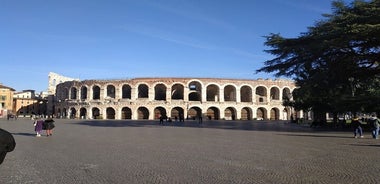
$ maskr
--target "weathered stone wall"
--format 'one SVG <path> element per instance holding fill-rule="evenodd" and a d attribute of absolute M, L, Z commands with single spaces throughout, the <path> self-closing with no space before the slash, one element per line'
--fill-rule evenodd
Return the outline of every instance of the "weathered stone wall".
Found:
<path fill-rule="evenodd" d="M 282 105 L 283 98 L 288 97 L 295 88 L 294 82 L 289 80 L 265 80 L 261 79 L 255 80 L 229 79 L 207 78 L 133 78 L 135 79 L 115 80 L 96 80 L 70 81 L 62 83 L 57 86 L 56 92 L 55 115 L 61 117 L 97 119 L 156 119 L 161 116 L 165 116 L 175 118 L 183 117 L 192 119 L 201 117 L 213 119 L 240 119 L 244 120 L 255 119 L 276 119 L 289 120 L 292 110 Z"/>

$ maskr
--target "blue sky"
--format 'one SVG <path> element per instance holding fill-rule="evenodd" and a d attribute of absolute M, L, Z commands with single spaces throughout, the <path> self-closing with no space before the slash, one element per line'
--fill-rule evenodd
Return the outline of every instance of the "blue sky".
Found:
<path fill-rule="evenodd" d="M 30 0 L 0 0 L 0 82 L 19 91 L 26 89 L 34 89 L 38 92 L 47 90 L 49 72 L 54 72 L 70 77 L 84 79 L 119 79 L 141 77 L 203 77 L 245 79 L 274 78 L 272 75 L 264 73 L 256 74 L 255 70 L 263 66 L 263 62 L 274 57 L 264 52 L 265 48 L 263 36 L 273 33 L 279 33 L 286 37 L 297 37 L 316 21 L 323 19 L 322 14 L 331 12 L 331 1 L 327 0 L 167 0 Z"/>

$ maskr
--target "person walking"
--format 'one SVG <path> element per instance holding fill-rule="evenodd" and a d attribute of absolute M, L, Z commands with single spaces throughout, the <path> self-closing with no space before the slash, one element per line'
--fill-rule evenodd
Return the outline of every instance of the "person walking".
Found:
<path fill-rule="evenodd" d="M 49 117 L 49 118 L 44 121 L 45 125 L 46 132 L 47 136 L 52 136 L 52 129 L 56 126 L 54 125 L 54 121 L 53 119 Z"/>
<path fill-rule="evenodd" d="M 373 114 L 370 120 L 370 121 L 372 128 L 372 135 L 374 139 L 378 139 L 379 133 L 379 128 L 380 126 L 379 121 L 376 115 L 374 114 Z"/>
<path fill-rule="evenodd" d="M 358 138 L 358 133 L 360 137 L 361 138 L 365 137 L 363 135 L 363 133 L 360 120 L 358 120 L 360 119 L 356 116 L 352 119 L 351 124 L 354 130 L 354 138 Z"/>
<path fill-rule="evenodd" d="M 44 121 L 40 118 L 36 118 L 34 122 L 34 128 L 36 133 L 36 137 L 41 137 L 41 135 L 43 128 Z"/>

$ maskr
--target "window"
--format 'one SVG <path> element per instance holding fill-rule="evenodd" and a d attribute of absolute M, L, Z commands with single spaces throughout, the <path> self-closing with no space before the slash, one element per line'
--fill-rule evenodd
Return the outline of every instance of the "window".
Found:
<path fill-rule="evenodd" d="M 6 96 L 1 96 L 1 100 L 4 101 L 6 100 Z"/>

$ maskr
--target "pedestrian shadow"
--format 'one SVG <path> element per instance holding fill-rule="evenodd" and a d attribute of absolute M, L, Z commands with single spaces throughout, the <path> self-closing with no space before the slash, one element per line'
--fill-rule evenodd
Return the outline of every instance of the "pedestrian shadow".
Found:
<path fill-rule="evenodd" d="M 324 135 L 308 134 L 277 134 L 280 135 L 290 136 L 301 137 L 313 137 L 328 138 L 337 138 L 352 139 L 352 137 L 337 135 Z"/>
<path fill-rule="evenodd" d="M 12 135 L 16 135 L 27 136 L 34 136 L 37 134 L 33 133 L 12 133 Z"/>

